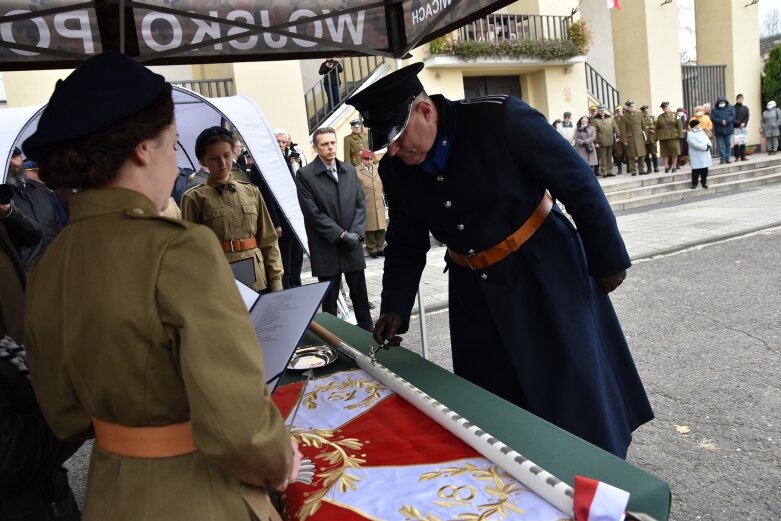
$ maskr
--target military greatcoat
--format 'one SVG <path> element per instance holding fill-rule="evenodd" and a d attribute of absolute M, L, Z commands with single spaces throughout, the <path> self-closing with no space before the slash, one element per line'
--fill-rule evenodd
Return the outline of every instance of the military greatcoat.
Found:
<path fill-rule="evenodd" d="M 577 230 L 556 206 L 533 236 L 519 250 L 486 269 L 474 271 L 451 262 L 448 256 L 451 341 L 455 373 L 478 385 L 623 458 L 635 428 L 654 417 L 609 297 L 599 289 L 593 277 L 612 275 L 626 269 L 631 264 L 607 200 L 593 172 L 547 122 L 544 116 L 517 98 L 497 95 L 456 102 L 432 95 L 438 111 L 438 135 L 425 163 L 409 167 L 398 158 L 385 155 L 379 166 L 390 209 L 383 283 L 381 313 L 397 312 L 405 319 L 401 329 L 406 330 L 429 247 L 429 233 L 452 249 L 463 254 L 485 250 L 502 241 L 526 221 L 548 189 L 564 203 L 577 224 Z M 492 121 L 493 132 L 484 132 L 484 122 Z"/>
<path fill-rule="evenodd" d="M 343 144 L 344 162 L 351 165 L 356 168 L 361 165 L 360 151 L 369 149 L 367 133 L 361 132 L 358 133 L 352 133 L 344 137 Z"/>
<path fill-rule="evenodd" d="M 365 196 L 366 208 L 366 218 L 365 231 L 371 231 L 384 230 L 387 226 L 387 221 L 383 195 L 383 188 L 381 179 L 375 164 L 368 168 L 362 164 L 357 169 L 358 179 Z"/>
<path fill-rule="evenodd" d="M 226 184 L 232 184 L 236 191 L 226 188 L 220 193 L 217 189 L 222 184 L 209 178 L 205 183 L 189 190 L 183 195 L 181 211 L 183 219 L 199 224 L 203 224 L 212 229 L 220 241 L 228 241 L 255 237 L 257 241 L 257 248 L 225 253 L 228 263 L 250 258 L 254 260 L 256 282 L 250 286 L 257 291 L 268 289 L 278 291 L 282 290 L 282 281 L 283 267 L 275 228 L 263 199 L 258 188 L 250 183 L 234 180 L 232 174 Z"/>
<path fill-rule="evenodd" d="M 621 140 L 625 146 L 626 156 L 630 158 L 644 157 L 646 155 L 644 131 L 642 114 L 637 111 L 633 113 L 627 111 L 620 120 L 618 124 L 621 136 Z"/>
<path fill-rule="evenodd" d="M 30 273 L 27 290 L 27 344 L 29 369 L 41 408 L 53 432 L 62 439 L 85 439 L 92 436 L 92 417 L 130 427 L 163 426 L 191 420 L 196 452 L 182 456 L 150 459 L 122 457 L 106 452 L 97 443 L 92 452 L 83 521 L 202 521 L 251 520 L 244 496 L 256 490 L 242 484 L 280 483 L 286 478 L 292 459 L 289 436 L 266 388 L 258 340 L 216 237 L 207 227 L 160 216 L 151 201 L 137 192 L 120 188 L 85 190 L 71 198 L 71 224 L 58 236 Z"/>
<path fill-rule="evenodd" d="M 683 136 L 683 130 L 681 122 L 677 117 L 676 113 L 671 111 L 659 115 L 656 121 L 657 136 L 660 142 L 660 155 L 664 157 L 680 155 L 680 140 Z"/>

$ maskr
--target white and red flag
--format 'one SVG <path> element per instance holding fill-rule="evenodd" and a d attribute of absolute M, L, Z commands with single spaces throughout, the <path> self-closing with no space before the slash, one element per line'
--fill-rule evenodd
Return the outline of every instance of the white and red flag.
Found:
<path fill-rule="evenodd" d="M 574 516 L 576 521 L 624 521 L 625 513 L 630 494 L 625 491 L 612 486 L 606 483 L 580 476 L 575 476 L 574 491 Z"/>
<path fill-rule="evenodd" d="M 610 9 L 614 8 L 620 10 L 621 8 L 620 1 L 618 0 L 607 0 L 607 7 Z"/>

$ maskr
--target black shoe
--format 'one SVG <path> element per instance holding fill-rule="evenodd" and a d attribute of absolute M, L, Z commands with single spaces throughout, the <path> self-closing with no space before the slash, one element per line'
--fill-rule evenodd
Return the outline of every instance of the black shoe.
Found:
<path fill-rule="evenodd" d="M 369 255 L 371 258 L 377 258 L 378 256 L 378 254 L 374 252 L 369 253 Z"/>
<path fill-rule="evenodd" d="M 703 189 L 708 189 L 708 185 L 704 184 L 702 186 Z"/>
<path fill-rule="evenodd" d="M 730 160 L 726 160 L 725 162 L 726 164 L 730 164 L 732 162 Z"/>
<path fill-rule="evenodd" d="M 667 173 L 671 172 L 670 171 L 670 167 L 665 167 L 665 168 L 664 172 Z"/>
<path fill-rule="evenodd" d="M 378 251 L 377 250 L 376 254 L 381 257 L 384 257 L 384 251 L 382 250 Z"/>
<path fill-rule="evenodd" d="M 696 189 L 697 187 L 697 185 L 696 184 L 692 184 L 691 187 L 691 189 Z"/>

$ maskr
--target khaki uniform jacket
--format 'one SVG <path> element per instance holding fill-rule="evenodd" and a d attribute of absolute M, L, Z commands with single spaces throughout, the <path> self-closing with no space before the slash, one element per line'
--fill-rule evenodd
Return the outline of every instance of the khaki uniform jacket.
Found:
<path fill-rule="evenodd" d="M 656 121 L 657 137 L 660 141 L 667 140 L 677 140 L 683 137 L 683 130 L 681 122 L 677 117 L 676 113 L 672 112 L 667 113 L 663 113 L 659 115 Z"/>
<path fill-rule="evenodd" d="M 602 118 L 598 115 L 592 118 L 590 122 L 596 131 L 596 139 L 595 143 L 602 147 L 610 147 L 614 146 L 615 138 L 619 133 L 618 125 L 613 117 L 606 113 Z"/>
<path fill-rule="evenodd" d="M 362 132 L 357 134 L 353 133 L 346 136 L 343 141 L 344 162 L 357 168 L 362 162 L 360 156 L 361 151 L 369 148 L 367 133 Z"/>
<path fill-rule="evenodd" d="M 630 158 L 641 157 L 646 156 L 645 143 L 645 139 L 643 135 L 643 124 L 642 115 L 638 112 L 632 113 L 626 112 L 620 120 L 619 125 L 621 140 L 625 147 L 626 156 Z"/>
<path fill-rule="evenodd" d="M 656 118 L 650 114 L 643 117 L 643 126 L 646 133 L 646 138 L 645 142 L 647 146 L 648 145 L 656 144 L 658 140 L 658 137 L 656 129 Z"/>
<path fill-rule="evenodd" d="M 212 229 L 221 242 L 256 237 L 258 248 L 224 254 L 229 263 L 250 257 L 254 258 L 256 282 L 250 286 L 258 292 L 268 288 L 272 291 L 282 291 L 282 281 L 283 267 L 275 229 L 258 188 L 250 183 L 237 181 L 231 176 L 227 183 L 233 183 L 236 189 L 235 193 L 226 188 L 221 195 L 214 187 L 220 184 L 210 178 L 203 184 L 185 192 L 182 199 L 182 218 L 195 223 L 203 224 Z"/>
<path fill-rule="evenodd" d="M 96 443 L 91 458 L 83 521 L 218 521 L 251 519 L 242 496 L 258 489 L 241 484 L 281 483 L 288 475 L 292 460 L 289 436 L 267 390 L 257 336 L 213 232 L 186 221 L 161 217 L 150 200 L 131 189 L 89 189 L 71 198 L 71 221 L 33 268 L 28 281 L 26 325 L 28 362 L 35 391 L 48 424 L 60 439 L 90 438 L 92 417 L 131 427 L 168 425 L 191 420 L 196 453 L 168 458 L 126 458 L 103 451 Z"/>
<path fill-rule="evenodd" d="M 365 196 L 366 216 L 365 231 L 372 231 L 383 230 L 387 228 L 387 222 L 383 194 L 383 186 L 378 171 L 377 165 L 373 165 L 369 171 L 362 163 L 357 169 L 358 179 Z"/>

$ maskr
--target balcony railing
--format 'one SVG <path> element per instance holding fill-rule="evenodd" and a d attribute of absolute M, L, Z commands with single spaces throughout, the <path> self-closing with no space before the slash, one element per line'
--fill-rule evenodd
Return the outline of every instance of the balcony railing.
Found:
<path fill-rule="evenodd" d="M 323 78 L 305 93 L 305 103 L 310 133 L 322 125 L 322 123 L 342 105 L 344 100 L 353 94 L 376 69 L 384 63 L 384 58 L 376 56 L 361 56 L 339 60 L 344 71 L 339 76 L 338 83 L 334 78 L 335 70 Z M 326 91 L 330 88 L 338 91 L 338 96 L 334 96 L 334 91 L 330 94 Z M 331 103 L 331 97 L 339 98 Z"/>
<path fill-rule="evenodd" d="M 171 83 L 194 91 L 206 97 L 226 97 L 235 95 L 233 80 L 232 78 L 222 78 L 224 79 L 202 80 L 194 80 L 172 81 Z"/>
<path fill-rule="evenodd" d="M 620 98 L 617 89 L 596 71 L 589 63 L 585 63 L 586 79 L 586 88 L 590 95 L 601 103 L 606 105 L 612 113 L 614 107 L 620 103 Z"/>
<path fill-rule="evenodd" d="M 572 22 L 572 17 L 566 16 L 538 15 L 506 14 L 492 14 L 459 28 L 456 32 L 456 38 L 463 41 L 524 40 L 566 40 L 569 36 L 569 27 Z"/>

